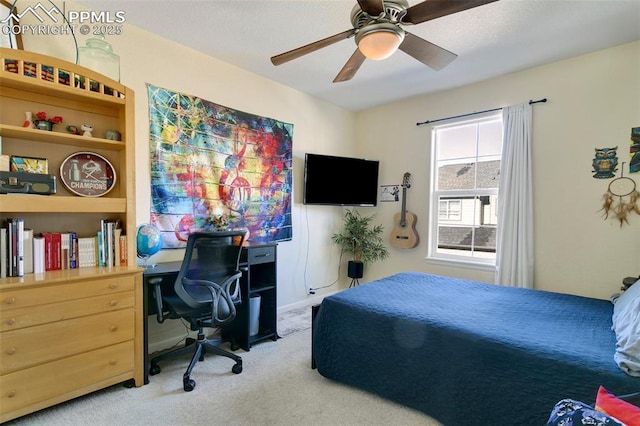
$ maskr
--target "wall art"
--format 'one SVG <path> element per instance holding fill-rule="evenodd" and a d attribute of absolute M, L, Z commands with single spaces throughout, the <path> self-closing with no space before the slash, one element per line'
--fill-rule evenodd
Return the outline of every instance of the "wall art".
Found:
<path fill-rule="evenodd" d="M 615 177 L 615 173 L 617 170 L 618 161 L 617 152 L 617 146 L 612 148 L 595 148 L 595 156 L 592 163 L 594 173 L 593 177 L 600 179 L 611 178 Z"/>
<path fill-rule="evenodd" d="M 603 204 L 601 210 L 603 213 L 603 217 L 606 221 L 611 216 L 621 227 L 625 224 L 629 224 L 629 216 L 632 212 L 640 216 L 640 193 L 637 189 L 636 182 L 631 178 L 624 176 L 624 171 L 625 161 L 622 165 L 621 176 L 614 179 L 608 185 L 607 191 L 603 196 Z"/>
<path fill-rule="evenodd" d="M 151 178 L 151 222 L 161 230 L 165 248 L 185 247 L 189 232 L 220 228 L 214 219 L 223 215 L 228 218 L 228 229 L 246 229 L 249 241 L 268 242 L 291 240 L 292 236 L 291 203 L 292 175 L 292 147 L 293 125 L 273 119 L 235 110 L 189 94 L 174 91 L 147 84 L 149 106 Z"/>
<path fill-rule="evenodd" d="M 630 154 L 629 173 L 640 173 L 640 127 L 635 127 L 631 129 L 630 150 Z"/>

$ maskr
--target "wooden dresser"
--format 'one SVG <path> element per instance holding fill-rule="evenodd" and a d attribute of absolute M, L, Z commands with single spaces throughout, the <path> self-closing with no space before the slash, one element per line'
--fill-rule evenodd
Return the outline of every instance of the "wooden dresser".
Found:
<path fill-rule="evenodd" d="M 142 273 L 136 269 L 119 268 L 116 272 L 109 268 L 89 268 L 73 273 L 60 271 L 57 278 L 50 272 L 45 280 L 25 280 L 18 284 L 3 284 L 0 288 L 0 342 L 2 354 L 0 358 L 1 421 L 5 421 L 111 385 L 133 379 L 135 385 L 142 385 L 143 379 L 141 338 L 142 331 L 136 329 L 141 322 L 142 312 L 136 308 L 136 301 L 142 300 Z"/>

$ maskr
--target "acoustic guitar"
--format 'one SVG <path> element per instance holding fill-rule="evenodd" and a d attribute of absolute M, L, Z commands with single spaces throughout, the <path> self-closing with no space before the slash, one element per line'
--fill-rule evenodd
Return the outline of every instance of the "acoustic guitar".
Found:
<path fill-rule="evenodd" d="M 406 191 L 411 185 L 411 174 L 407 172 L 408 173 L 404 173 L 402 187 L 402 207 L 401 212 L 394 215 L 394 227 L 391 233 L 390 242 L 393 247 L 401 249 L 407 249 L 416 247 L 419 242 L 419 237 L 415 228 L 417 218 L 415 214 L 411 213 L 406 210 Z"/>

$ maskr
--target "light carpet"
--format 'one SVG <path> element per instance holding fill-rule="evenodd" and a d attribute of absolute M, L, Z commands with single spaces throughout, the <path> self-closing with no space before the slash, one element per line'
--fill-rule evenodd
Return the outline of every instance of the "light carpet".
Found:
<path fill-rule="evenodd" d="M 188 393 L 182 390 L 182 376 L 189 358 L 179 358 L 161 363 L 162 373 L 150 378 L 150 384 L 139 388 L 127 388 L 117 385 L 17 419 L 5 425 L 90 425 L 94 426 L 113 425 L 421 425 L 436 426 L 440 424 L 419 412 L 396 404 L 370 394 L 328 380 L 310 368 L 310 308 L 304 308 L 309 317 L 308 322 L 291 312 L 288 322 L 283 318 L 279 331 L 283 337 L 276 342 L 269 340 L 254 345 L 249 352 L 237 351 L 243 358 L 243 372 L 237 376 L 231 372 L 233 362 L 225 358 L 209 356 L 195 367 L 192 377 L 197 383 L 196 388 Z"/>
<path fill-rule="evenodd" d="M 279 314 L 278 317 L 277 322 L 278 336 L 283 337 L 298 331 L 306 330 L 311 328 L 311 306 L 306 306 L 288 310 Z"/>

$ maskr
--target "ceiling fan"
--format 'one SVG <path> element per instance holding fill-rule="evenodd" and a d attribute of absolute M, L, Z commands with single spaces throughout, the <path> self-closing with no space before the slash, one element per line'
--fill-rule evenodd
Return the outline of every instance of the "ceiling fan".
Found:
<path fill-rule="evenodd" d="M 366 58 L 377 60 L 382 60 L 392 55 L 398 48 L 436 71 L 442 69 L 457 57 L 457 55 L 404 30 L 401 26 L 417 24 L 493 2 L 498 0 L 427 0 L 410 7 L 407 0 L 358 0 L 351 12 L 351 22 L 354 28 L 272 57 L 271 62 L 277 66 L 353 36 L 358 47 L 334 79 L 333 83 L 351 80 Z"/>

